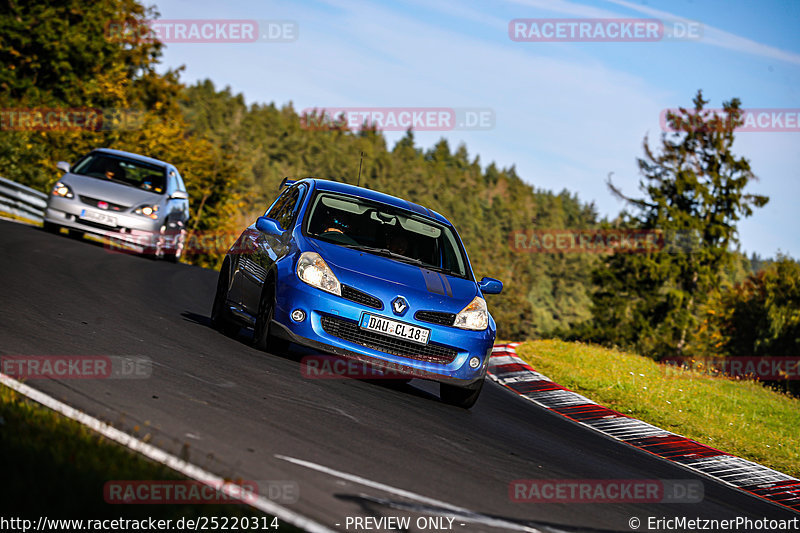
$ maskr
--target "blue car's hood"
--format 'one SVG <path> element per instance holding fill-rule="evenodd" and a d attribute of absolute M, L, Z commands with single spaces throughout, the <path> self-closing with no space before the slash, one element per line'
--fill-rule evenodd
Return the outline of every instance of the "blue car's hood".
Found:
<path fill-rule="evenodd" d="M 436 310 L 457 313 L 464 307 L 478 294 L 477 285 L 474 281 L 447 275 L 418 266 L 320 241 L 315 239 L 307 239 L 308 244 L 327 262 L 341 283 L 354 287 L 381 299 L 387 308 L 394 297 L 401 295 L 407 300 L 412 312 L 419 310 Z"/>

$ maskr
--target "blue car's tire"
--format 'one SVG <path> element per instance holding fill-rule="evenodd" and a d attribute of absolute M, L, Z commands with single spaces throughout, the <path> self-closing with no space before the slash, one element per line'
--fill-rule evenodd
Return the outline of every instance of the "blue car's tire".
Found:
<path fill-rule="evenodd" d="M 270 333 L 270 325 L 274 316 L 275 296 L 275 287 L 274 282 L 268 278 L 263 287 L 260 300 L 254 328 L 253 344 L 260 350 L 270 352 L 285 352 L 288 347 L 288 342 L 283 339 L 276 337 Z"/>
<path fill-rule="evenodd" d="M 483 386 L 484 380 L 482 379 L 477 385 L 466 388 L 444 383 L 440 383 L 440 397 L 442 401 L 448 404 L 467 409 L 471 408 L 476 402 L 479 396 Z"/>
<path fill-rule="evenodd" d="M 240 329 L 238 325 L 234 323 L 226 304 L 227 298 L 227 287 L 229 275 L 229 263 L 226 259 L 220 271 L 211 314 L 211 322 L 213 327 L 226 335 L 231 336 L 235 335 Z"/>

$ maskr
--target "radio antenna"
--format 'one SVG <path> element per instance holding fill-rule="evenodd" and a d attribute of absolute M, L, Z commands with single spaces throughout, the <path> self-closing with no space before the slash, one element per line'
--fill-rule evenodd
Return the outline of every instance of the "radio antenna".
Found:
<path fill-rule="evenodd" d="M 366 154 L 362 151 L 361 153 L 360 151 L 360 159 L 359 166 L 358 179 L 357 186 L 360 186 L 360 179 L 362 166 L 363 158 Z"/>

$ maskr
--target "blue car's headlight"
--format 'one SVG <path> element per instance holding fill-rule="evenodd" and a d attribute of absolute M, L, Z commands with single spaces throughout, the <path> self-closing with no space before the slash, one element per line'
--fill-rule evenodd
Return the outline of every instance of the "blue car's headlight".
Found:
<path fill-rule="evenodd" d="M 297 274 L 300 280 L 312 286 L 337 295 L 341 296 L 341 284 L 320 255 L 314 252 L 303 252 L 300 257 L 297 264 Z"/>
<path fill-rule="evenodd" d="M 472 330 L 485 330 L 488 326 L 489 320 L 488 310 L 484 299 L 477 295 L 470 303 L 457 314 L 453 325 L 458 328 Z"/>

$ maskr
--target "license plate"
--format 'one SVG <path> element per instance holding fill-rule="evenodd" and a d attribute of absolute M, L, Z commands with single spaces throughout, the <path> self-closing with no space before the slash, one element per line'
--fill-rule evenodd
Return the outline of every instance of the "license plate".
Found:
<path fill-rule="evenodd" d="M 427 344 L 429 339 L 430 331 L 429 329 L 419 327 L 396 321 L 380 316 L 364 313 L 359 324 L 361 328 L 367 330 L 402 339 L 419 344 Z"/>
<path fill-rule="evenodd" d="M 82 209 L 80 217 L 81 219 L 105 225 L 110 226 L 117 226 L 117 218 L 113 216 L 93 211 L 87 211 L 86 209 Z"/>

